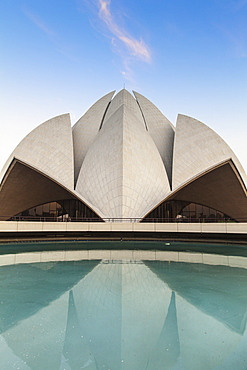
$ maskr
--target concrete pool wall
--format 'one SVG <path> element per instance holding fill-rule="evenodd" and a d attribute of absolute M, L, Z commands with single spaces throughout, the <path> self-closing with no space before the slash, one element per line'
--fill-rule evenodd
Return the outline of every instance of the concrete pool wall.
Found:
<path fill-rule="evenodd" d="M 105 238 L 109 239 L 120 238 L 136 239 L 140 238 L 161 239 L 184 239 L 225 240 L 247 242 L 247 223 L 164 223 L 138 223 L 110 222 L 106 223 L 102 222 L 36 222 L 14 221 L 0 221 L 0 240 L 7 239 L 36 239 L 49 238 L 53 239 L 80 238 Z"/>

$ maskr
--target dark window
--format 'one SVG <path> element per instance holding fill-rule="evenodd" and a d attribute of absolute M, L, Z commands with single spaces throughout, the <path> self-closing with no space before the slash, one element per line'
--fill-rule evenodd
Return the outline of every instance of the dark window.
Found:
<path fill-rule="evenodd" d="M 203 205 L 199 204 L 175 200 L 177 201 L 169 201 L 165 202 L 160 205 L 146 216 L 141 222 L 218 222 L 226 220 L 234 221 L 228 216 L 221 212 Z"/>
<path fill-rule="evenodd" d="M 43 204 L 24 211 L 18 214 L 11 218 L 11 220 L 27 220 L 34 221 L 32 220 L 47 221 L 94 221 L 96 222 L 103 221 L 98 215 L 83 203 L 78 200 L 74 199 L 70 199 L 68 200 L 54 201 L 49 203 Z"/>

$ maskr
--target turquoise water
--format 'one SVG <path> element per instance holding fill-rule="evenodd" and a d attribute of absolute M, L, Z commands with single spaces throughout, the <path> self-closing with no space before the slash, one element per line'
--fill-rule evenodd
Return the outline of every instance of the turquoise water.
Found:
<path fill-rule="evenodd" d="M 0 267 L 0 357 L 1 369 L 34 369 L 65 370 L 90 369 L 132 370 L 181 369 L 213 369 L 218 370 L 247 369 L 247 258 L 238 258 L 239 267 L 229 266 L 229 259 L 224 259 L 223 263 L 212 260 L 206 263 L 190 263 L 170 261 L 160 261 L 124 259 L 101 259 L 69 261 L 55 261 L 9 264 Z M 54 254 L 51 259 L 59 259 Z"/>
<path fill-rule="evenodd" d="M 123 242 L 115 241 L 70 241 L 56 242 L 50 241 L 52 242 L 40 242 L 32 243 L 34 242 L 11 243 L 0 243 L 0 254 L 24 252 L 41 251 L 54 251 L 63 249 L 64 250 L 96 250 L 101 249 L 114 250 L 118 249 L 133 250 L 164 250 L 200 252 L 227 255 L 238 255 L 247 257 L 247 245 L 235 245 L 231 244 L 207 243 L 178 242 L 150 241 L 121 241 Z"/>

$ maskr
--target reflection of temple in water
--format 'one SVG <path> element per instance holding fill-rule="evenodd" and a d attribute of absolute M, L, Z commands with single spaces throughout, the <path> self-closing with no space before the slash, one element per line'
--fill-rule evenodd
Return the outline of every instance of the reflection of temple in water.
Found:
<path fill-rule="evenodd" d="M 0 269 L 1 278 L 0 282 L 1 298 L 0 347 L 1 361 L 7 370 L 14 364 L 22 369 L 102 369 L 155 370 L 158 369 L 227 369 L 232 364 L 243 364 L 247 359 L 247 354 L 243 349 L 247 342 L 246 328 L 247 308 L 247 270 L 223 266 L 161 262 L 107 261 L 81 261 L 77 262 L 40 263 L 5 266 Z"/>

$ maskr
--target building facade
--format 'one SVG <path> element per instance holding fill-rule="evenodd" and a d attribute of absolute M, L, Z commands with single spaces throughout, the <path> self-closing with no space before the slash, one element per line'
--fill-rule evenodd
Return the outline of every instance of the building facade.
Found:
<path fill-rule="evenodd" d="M 157 107 L 141 94 L 134 92 L 134 96 L 124 89 L 117 94 L 113 91 L 100 99 L 71 128 L 70 115 L 66 114 L 50 119 L 36 128 L 23 139 L 10 156 L 3 168 L 0 177 L 0 220 L 24 219 L 31 220 L 107 221 L 163 222 L 172 221 L 195 222 L 212 222 L 226 219 L 239 222 L 247 220 L 246 176 L 241 165 L 233 152 L 220 136 L 200 121 L 184 115 L 178 115 L 175 128 Z"/>

